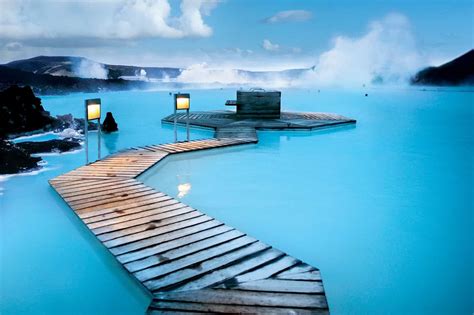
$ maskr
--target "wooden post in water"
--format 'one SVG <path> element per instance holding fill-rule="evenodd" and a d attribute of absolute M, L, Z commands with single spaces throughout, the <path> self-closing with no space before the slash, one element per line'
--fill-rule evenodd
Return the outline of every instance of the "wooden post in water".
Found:
<path fill-rule="evenodd" d="M 174 103 L 174 142 L 177 142 L 177 113 L 176 106 Z"/>
<path fill-rule="evenodd" d="M 86 163 L 86 165 L 89 164 L 88 155 L 88 115 L 87 104 L 87 100 L 85 100 L 85 124 L 84 128 L 85 144 Z"/>
<path fill-rule="evenodd" d="M 100 118 L 97 119 L 98 123 L 98 160 L 102 159 L 101 158 L 101 131 Z"/>
<path fill-rule="evenodd" d="M 187 140 L 189 143 L 190 139 L 189 120 L 189 108 L 186 110 L 187 114 L 186 122 L 187 136 Z"/>

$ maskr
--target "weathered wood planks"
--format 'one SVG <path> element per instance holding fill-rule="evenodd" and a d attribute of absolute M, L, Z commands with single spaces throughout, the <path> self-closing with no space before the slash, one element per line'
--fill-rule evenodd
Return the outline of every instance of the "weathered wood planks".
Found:
<path fill-rule="evenodd" d="M 233 130 L 225 128 L 216 132 L 218 138 L 160 145 L 153 145 L 121 152 L 52 179 L 50 183 L 94 235 L 138 281 L 155 296 L 148 310 L 149 314 L 213 313 L 328 314 L 328 307 L 321 278 L 318 270 L 201 212 L 139 182 L 136 177 L 169 155 L 192 151 L 257 142 L 255 128 L 242 126 Z"/>
<path fill-rule="evenodd" d="M 277 116 L 268 116 L 268 112 L 263 112 L 263 115 L 259 115 L 248 117 L 232 111 L 209 111 L 205 112 L 194 112 L 190 114 L 189 123 L 193 126 L 212 128 L 216 130 L 216 137 L 234 137 L 230 132 L 233 128 L 234 133 L 237 133 L 238 129 L 245 127 L 260 130 L 312 130 L 320 128 L 334 127 L 340 125 L 356 123 L 356 120 L 336 114 L 326 113 L 287 112 L 282 112 Z M 176 113 L 177 123 L 182 125 L 186 124 L 186 115 L 181 113 Z M 173 114 L 162 119 L 163 123 L 173 123 L 176 115 Z M 228 134 L 222 133 L 224 130 L 229 132 Z"/>

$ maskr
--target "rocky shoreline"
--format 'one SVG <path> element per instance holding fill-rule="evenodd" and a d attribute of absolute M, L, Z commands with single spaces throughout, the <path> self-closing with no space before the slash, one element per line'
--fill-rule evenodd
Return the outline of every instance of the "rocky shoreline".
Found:
<path fill-rule="evenodd" d="M 45 153 L 61 153 L 76 150 L 81 148 L 81 140 L 83 133 L 85 120 L 75 118 L 70 114 L 53 117 L 49 112 L 45 111 L 41 104 L 41 99 L 36 97 L 30 87 L 24 87 L 12 86 L 0 92 L 0 174 L 13 174 L 40 169 L 42 158 L 34 155 Z M 31 141 L 15 143 L 11 140 L 21 136 L 29 136 L 47 132 L 54 132 L 61 138 L 44 141 Z M 88 128 L 91 130 L 97 129 L 97 124 L 89 123 Z"/>

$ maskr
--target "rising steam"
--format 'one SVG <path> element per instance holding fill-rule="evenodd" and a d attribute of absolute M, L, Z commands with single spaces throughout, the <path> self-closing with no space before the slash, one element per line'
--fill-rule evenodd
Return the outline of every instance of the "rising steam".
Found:
<path fill-rule="evenodd" d="M 108 77 L 108 71 L 104 66 L 103 64 L 95 62 L 91 60 L 86 59 L 82 59 L 76 66 L 73 70 L 78 77 L 85 78 L 107 79 Z"/>
<path fill-rule="evenodd" d="M 314 86 L 329 85 L 359 86 L 363 84 L 378 84 L 382 83 L 395 84 L 406 84 L 410 76 L 414 74 L 422 65 L 422 60 L 417 50 L 408 19 L 400 14 L 390 14 L 380 20 L 371 22 L 366 33 L 360 37 L 339 36 L 333 39 L 333 47 L 316 58 L 314 67 L 297 71 L 279 72 L 267 72 L 251 75 L 251 73 L 232 69 L 222 70 L 213 69 L 205 64 L 196 64 L 184 70 L 176 80 L 183 83 L 204 84 L 221 84 L 225 85 L 240 84 L 256 85 L 266 87 Z"/>

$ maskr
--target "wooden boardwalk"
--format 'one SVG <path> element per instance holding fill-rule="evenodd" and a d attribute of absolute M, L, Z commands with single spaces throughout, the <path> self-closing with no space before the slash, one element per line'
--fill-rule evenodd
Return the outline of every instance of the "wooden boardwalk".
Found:
<path fill-rule="evenodd" d="M 121 152 L 52 179 L 50 183 L 87 227 L 110 252 L 154 297 L 147 312 L 154 314 L 232 313 L 305 314 L 325 314 L 329 312 L 321 277 L 318 270 L 187 205 L 138 181 L 136 177 L 169 155 L 192 151 L 253 143 L 257 141 L 254 128 L 243 128 L 235 131 L 225 129 L 215 132 L 223 138 L 140 147 Z"/>

